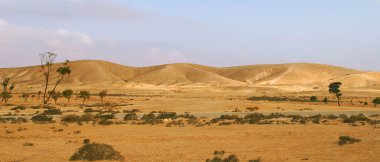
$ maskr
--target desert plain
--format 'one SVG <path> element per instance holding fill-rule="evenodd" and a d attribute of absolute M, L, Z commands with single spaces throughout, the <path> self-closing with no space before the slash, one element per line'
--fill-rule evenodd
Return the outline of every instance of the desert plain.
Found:
<path fill-rule="evenodd" d="M 69 161 L 71 156 L 82 146 L 85 139 L 89 139 L 93 142 L 109 144 L 123 156 L 125 161 L 205 161 L 212 158 L 215 150 L 224 150 L 227 155 L 234 154 L 242 161 L 258 159 L 271 162 L 282 161 L 380 161 L 380 108 L 375 107 L 371 100 L 380 96 L 380 73 L 356 70 L 327 65 L 300 63 L 296 64 L 258 65 L 220 68 L 191 64 L 173 64 L 145 67 L 129 67 L 102 61 L 76 61 L 71 63 L 72 73 L 58 86 L 57 91 L 72 89 L 74 93 L 69 104 L 65 97 L 60 97 L 55 104 L 52 99 L 48 105 L 42 106 L 42 99 L 37 97 L 37 92 L 43 90 L 43 78 L 39 66 L 0 69 L 0 76 L 12 74 L 15 85 L 13 96 L 6 105 L 0 105 L 0 147 L 0 161 Z M 327 91 L 330 82 L 342 82 L 342 105 L 338 106 L 335 96 Z M 53 120 L 46 122 L 32 121 L 33 116 L 41 114 L 50 109 L 58 109 L 60 114 L 48 114 Z M 67 115 L 80 116 L 90 113 L 94 118 L 88 121 L 72 122 L 63 120 Z M 158 118 L 151 121 L 140 119 L 151 112 L 157 116 L 167 113 L 173 113 L 183 116 Z M 360 139 L 357 143 L 342 145 L 338 144 L 340 136 L 348 136 Z M 85 103 L 77 94 L 83 90 L 90 91 L 91 97 Z M 107 90 L 107 95 L 102 103 L 98 94 L 101 90 Z M 252 114 L 268 116 L 258 120 L 247 117 Z M 105 124 L 101 124 L 103 114 L 114 114 L 110 119 L 104 119 Z M 138 119 L 129 120 L 124 117 L 132 112 Z M 356 121 L 348 120 L 351 116 L 362 116 Z M 8 118 L 24 118 L 26 121 L 13 121 Z M 311 102 L 310 96 L 315 96 L 318 100 Z M 26 93 L 31 95 L 26 98 L 21 95 Z M 267 117 L 275 113 L 278 117 Z M 249 99 L 254 96 L 262 99 Z M 270 100 L 276 97 L 282 100 Z M 321 102 L 326 98 L 328 102 Z"/>

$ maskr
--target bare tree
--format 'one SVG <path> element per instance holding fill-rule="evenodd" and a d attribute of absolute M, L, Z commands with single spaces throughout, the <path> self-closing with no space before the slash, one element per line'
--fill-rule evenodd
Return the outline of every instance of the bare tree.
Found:
<path fill-rule="evenodd" d="M 52 94 L 55 90 L 58 85 L 59 85 L 66 75 L 67 75 L 68 77 L 71 72 L 71 68 L 68 66 L 69 62 L 67 59 L 65 63 L 64 62 L 62 66 L 58 67 L 56 71 L 58 74 L 57 80 L 55 82 L 52 90 L 48 94 L 48 88 L 51 78 L 51 76 L 53 72 L 53 67 L 54 61 L 57 55 L 57 54 L 51 52 L 47 52 L 39 55 L 40 56 L 41 64 L 41 69 L 42 69 L 45 81 L 44 87 L 43 98 L 43 103 L 46 104 L 47 104 L 49 100 L 52 96 Z"/>

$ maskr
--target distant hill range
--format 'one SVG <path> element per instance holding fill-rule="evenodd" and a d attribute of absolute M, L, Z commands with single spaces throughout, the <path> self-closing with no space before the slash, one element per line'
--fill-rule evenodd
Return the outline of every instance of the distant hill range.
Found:
<path fill-rule="evenodd" d="M 271 87 L 284 88 L 288 90 L 293 90 L 308 89 L 312 90 L 327 86 L 330 82 L 339 81 L 346 87 L 358 88 L 363 87 L 369 88 L 374 87 L 379 87 L 380 83 L 380 72 L 369 72 L 327 65 L 303 63 L 279 64 L 256 65 L 227 67 L 213 67 L 194 64 L 169 64 L 145 67 L 133 67 L 125 66 L 104 61 L 93 61 L 85 60 L 71 62 L 72 74 L 64 80 L 63 85 L 80 86 L 94 86 L 100 89 L 109 87 L 118 88 L 144 87 L 167 88 L 185 87 L 183 88 L 200 87 Z M 14 74 L 14 80 L 18 86 L 25 87 L 41 86 L 43 79 L 40 66 L 30 66 L 32 67 L 4 68 L 0 68 L 0 77 L 12 73 Z"/>

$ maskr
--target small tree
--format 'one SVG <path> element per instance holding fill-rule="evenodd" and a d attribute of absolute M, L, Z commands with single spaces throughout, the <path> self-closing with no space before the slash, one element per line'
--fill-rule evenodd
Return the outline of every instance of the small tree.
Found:
<path fill-rule="evenodd" d="M 377 104 L 380 104 L 380 97 L 375 98 L 372 102 L 374 103 L 375 107 L 377 107 Z"/>
<path fill-rule="evenodd" d="M 83 99 L 83 102 L 82 102 L 84 106 L 85 101 L 88 100 L 89 100 L 90 96 L 91 96 L 89 92 L 87 91 L 80 91 L 79 95 L 80 96 L 78 97 Z"/>
<path fill-rule="evenodd" d="M 99 96 L 101 100 L 102 105 L 104 105 L 104 104 L 103 100 L 106 95 L 107 97 L 107 90 L 104 90 L 100 92 L 99 95 Z"/>
<path fill-rule="evenodd" d="M 317 97 L 315 96 L 311 96 L 310 99 L 311 102 L 316 102 L 317 101 Z"/>
<path fill-rule="evenodd" d="M 22 93 L 22 96 L 20 97 L 24 98 L 24 101 L 27 102 L 28 97 L 29 99 L 30 94 L 26 93 Z"/>
<path fill-rule="evenodd" d="M 63 95 L 59 92 L 54 92 L 54 91 L 50 93 L 52 97 L 55 102 L 55 104 L 57 104 L 57 100 Z"/>
<path fill-rule="evenodd" d="M 340 101 L 342 94 L 340 88 L 340 86 L 343 84 L 340 82 L 332 82 L 334 83 L 330 83 L 329 88 L 329 92 L 330 94 L 334 94 L 336 97 L 338 101 L 338 106 L 342 106 L 340 105 Z"/>
<path fill-rule="evenodd" d="M 53 67 L 54 61 L 57 55 L 57 54 L 51 52 L 48 52 L 40 54 L 41 66 L 41 67 L 45 81 L 44 85 L 43 100 L 43 104 L 47 104 L 49 100 L 52 96 L 52 92 L 54 92 L 57 86 L 59 85 L 66 75 L 68 76 L 71 72 L 71 68 L 68 66 L 69 62 L 68 60 L 61 66 L 57 68 L 56 72 L 58 73 L 58 76 L 56 81 L 54 85 L 52 90 L 50 91 L 51 93 L 48 93 L 48 88 L 51 76 L 53 71 Z"/>
<path fill-rule="evenodd" d="M 1 100 L 2 103 L 3 101 L 5 105 L 7 104 L 9 99 L 12 98 L 12 90 L 13 90 L 15 86 L 14 83 L 10 83 L 12 79 L 12 75 L 9 76 L 4 78 L 0 80 L 0 81 L 2 84 L 2 93 L 0 94 Z"/>
<path fill-rule="evenodd" d="M 73 90 L 69 89 L 66 89 L 66 90 L 62 92 L 63 97 L 67 98 L 68 102 L 69 103 L 70 103 L 70 99 L 73 94 Z"/>

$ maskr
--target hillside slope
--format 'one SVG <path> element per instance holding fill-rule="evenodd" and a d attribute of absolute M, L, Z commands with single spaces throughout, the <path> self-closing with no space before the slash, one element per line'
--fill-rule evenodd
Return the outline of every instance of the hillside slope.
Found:
<path fill-rule="evenodd" d="M 91 61 L 85 60 L 83 61 L 75 61 L 70 63 L 72 70 L 70 77 L 64 80 L 63 84 L 77 86 L 86 86 L 95 85 L 99 88 L 109 86 L 119 86 L 122 88 L 140 85 L 149 85 L 155 87 L 242 87 L 246 86 L 253 87 L 317 87 L 324 86 L 333 81 L 341 81 L 345 86 L 352 87 L 368 87 L 380 85 L 380 72 L 368 72 L 327 65 L 317 64 L 298 63 L 292 64 L 255 65 L 218 68 L 214 67 L 192 64 L 172 64 L 144 67 L 130 67 L 103 61 Z M 0 76 L 14 74 L 14 81 L 20 86 L 40 86 L 43 81 L 40 66 L 30 66 L 32 67 L 9 68 L 0 69 Z"/>

